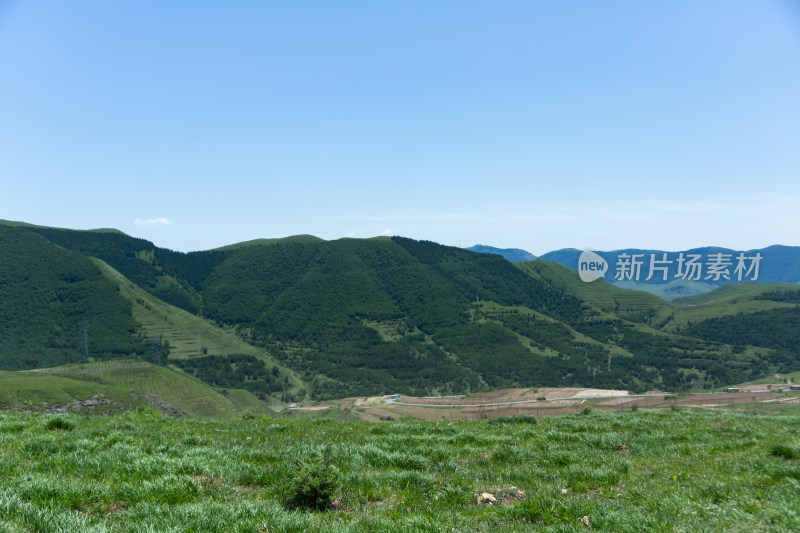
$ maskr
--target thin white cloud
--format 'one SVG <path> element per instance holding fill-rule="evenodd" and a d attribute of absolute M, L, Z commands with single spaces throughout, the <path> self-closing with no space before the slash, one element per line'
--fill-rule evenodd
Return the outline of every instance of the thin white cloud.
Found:
<path fill-rule="evenodd" d="M 644 206 L 647 210 L 651 210 L 675 213 L 691 213 L 702 214 L 717 213 L 725 211 L 727 206 L 723 204 L 710 202 L 678 202 L 659 200 L 644 200 Z"/>
<path fill-rule="evenodd" d="M 134 225 L 141 227 L 145 226 L 168 225 L 173 223 L 167 217 L 160 217 L 158 218 L 150 218 L 144 219 L 136 218 L 134 221 Z"/>
<path fill-rule="evenodd" d="M 376 216 L 360 215 L 337 215 L 329 216 L 319 215 L 314 218 L 321 220 L 356 222 L 392 223 L 403 222 L 451 222 L 455 221 L 462 222 L 479 222 L 491 220 L 490 216 L 479 214 L 451 213 L 426 213 L 422 214 L 393 214 Z"/>
<path fill-rule="evenodd" d="M 383 230 L 382 235 L 389 236 L 387 235 L 391 235 L 396 232 L 396 227 L 395 229 L 389 228 Z"/>

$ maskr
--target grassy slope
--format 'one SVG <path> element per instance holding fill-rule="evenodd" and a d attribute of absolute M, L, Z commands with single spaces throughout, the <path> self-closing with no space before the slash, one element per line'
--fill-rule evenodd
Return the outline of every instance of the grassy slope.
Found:
<path fill-rule="evenodd" d="M 648 292 L 638 290 L 622 289 L 602 279 L 587 283 L 580 280 L 575 270 L 569 269 L 559 263 L 545 260 L 540 258 L 532 262 L 515 264 L 523 271 L 550 281 L 554 285 L 563 289 L 568 293 L 581 299 L 603 317 L 611 319 L 619 318 L 636 324 L 636 328 L 651 334 L 660 335 L 665 333 L 659 330 L 659 326 L 670 321 L 675 311 L 675 305 Z M 613 356 L 633 356 L 630 352 L 622 347 L 612 343 L 605 345 Z M 576 335 L 576 341 L 591 342 L 589 338 Z"/>
<path fill-rule="evenodd" d="M 133 399 L 128 388 L 105 383 L 88 382 L 84 380 L 54 375 L 45 372 L 33 371 L 21 371 L 19 372 L 0 372 L 0 409 L 37 410 L 44 410 L 51 407 L 65 405 L 76 400 L 86 400 L 97 394 L 102 395 L 112 401 L 113 405 L 107 408 L 102 408 L 100 412 L 126 410 L 142 403 Z"/>
<path fill-rule="evenodd" d="M 780 374 L 780 380 L 788 380 L 791 384 L 796 384 L 800 383 L 800 371 L 783 374 Z M 759 384 L 774 383 L 776 378 L 774 376 L 770 376 L 741 385 L 752 384 Z"/>
<path fill-rule="evenodd" d="M 708 319 L 731 315 L 746 314 L 769 309 L 796 307 L 796 303 L 755 300 L 759 296 L 770 291 L 797 290 L 796 285 L 746 283 L 724 286 L 709 293 L 682 298 L 669 302 L 649 293 L 621 288 L 601 280 L 590 283 L 581 282 L 575 270 L 568 269 L 562 265 L 539 259 L 532 263 L 516 265 L 523 271 L 549 279 L 569 293 L 578 297 L 609 318 L 617 317 L 639 323 L 635 327 L 641 331 L 659 335 L 673 335 L 691 322 L 698 322 Z M 726 361 L 741 365 L 750 365 L 764 356 L 765 348 L 748 346 L 740 353 L 723 355 Z M 687 366 L 685 370 L 704 375 L 702 371 Z M 722 347 L 723 352 L 728 349 Z"/>
<path fill-rule="evenodd" d="M 754 298 L 768 292 L 776 290 L 797 290 L 797 285 L 743 283 L 724 286 L 709 293 L 673 300 L 676 310 L 674 319 L 670 325 L 671 329 L 685 324 L 689 321 L 696 322 L 710 318 L 714 318 L 741 313 L 749 313 L 778 308 L 787 308 L 794 307 L 796 303 L 769 301 L 771 300 L 755 300 Z"/>
<path fill-rule="evenodd" d="M 263 401 L 258 398 L 249 391 L 242 389 L 228 389 L 227 398 L 235 407 L 237 411 L 243 413 L 248 411 L 252 414 L 264 414 L 271 415 L 275 414 L 276 410 Z"/>
<path fill-rule="evenodd" d="M 796 503 L 800 465 L 800 425 L 797 417 L 769 417 L 696 411 L 575 415 L 545 419 L 534 425 L 500 420 L 440 424 L 402 421 L 380 424 L 287 420 L 222 421 L 172 418 L 140 414 L 111 417 L 85 417 L 0 414 L 1 473 L 5 482 L 0 487 L 0 531 L 51 531 L 56 523 L 62 532 L 107 531 L 301 532 L 488 531 L 599 531 L 619 533 L 647 531 L 800 531 L 800 516 Z M 339 477 L 329 496 L 339 502 L 331 511 L 290 510 L 283 504 L 283 490 L 297 473 L 296 462 L 318 466 L 326 448 Z M 486 491 L 498 499 L 491 506 L 478 502 L 476 496 Z"/>
<path fill-rule="evenodd" d="M 604 343 L 591 338 L 577 331 L 570 326 L 564 323 L 545 315 L 524 307 L 507 306 L 503 306 L 494 302 L 485 302 L 476 302 L 473 306 L 473 312 L 483 314 L 489 317 L 506 312 L 515 312 L 527 316 L 533 316 L 537 319 L 553 325 L 555 327 L 561 326 L 566 328 L 572 336 L 573 340 L 578 343 L 585 343 L 601 346 L 609 350 L 611 356 L 634 357 L 629 351 L 613 343 Z M 530 339 L 522 335 L 517 334 L 519 342 L 533 353 L 537 353 L 546 357 L 557 357 L 560 353 L 550 348 L 541 349 L 536 347 L 532 344 L 535 339 Z"/>
<path fill-rule="evenodd" d="M 223 329 L 197 316 L 162 301 L 132 283 L 106 263 L 97 259 L 93 259 L 105 276 L 113 280 L 120 288 L 121 294 L 132 303 L 134 320 L 142 327 L 148 337 L 161 337 L 168 340 L 170 345 L 170 358 L 183 358 L 204 355 L 204 348 L 208 355 L 218 355 L 241 354 L 252 355 L 272 365 L 280 367 L 282 371 L 290 376 L 290 381 L 297 389 L 304 385 L 291 370 L 277 363 L 267 351 L 251 345 L 241 339 L 233 331 Z"/>
<path fill-rule="evenodd" d="M 778 290 L 797 290 L 797 285 L 743 283 L 724 286 L 707 293 L 675 299 L 670 302 L 648 292 L 620 288 L 603 280 L 587 283 L 581 282 L 575 270 L 569 269 L 558 263 L 538 259 L 534 262 L 516 264 L 521 270 L 548 279 L 571 294 L 580 298 L 593 307 L 606 313 L 614 314 L 622 318 L 636 319 L 636 313 L 646 313 L 652 316 L 647 321 L 654 325 L 664 324 L 665 331 L 672 331 L 690 321 L 696 322 L 702 320 L 741 313 L 748 313 L 771 309 L 795 307 L 795 303 L 753 299 L 767 292 Z"/>
<path fill-rule="evenodd" d="M 82 412 L 106 413 L 127 410 L 143 405 L 170 412 L 196 416 L 225 417 L 238 416 L 239 410 L 234 403 L 207 385 L 185 374 L 144 362 L 119 360 L 113 360 L 63 366 L 34 371 L 0 372 L 0 408 L 16 410 L 44 410 L 90 399 L 98 395 L 111 401 L 110 406 L 102 405 L 93 409 L 81 408 Z"/>
<path fill-rule="evenodd" d="M 88 391 L 99 385 L 98 393 L 105 387 L 111 386 L 123 391 L 137 402 L 166 410 L 173 408 L 185 414 L 195 416 L 226 417 L 235 416 L 238 410 L 234 403 L 206 384 L 181 372 L 139 361 L 114 360 L 42 369 L 38 373 L 81 381 L 87 385 L 81 390 Z"/>
<path fill-rule="evenodd" d="M 548 280 L 556 286 L 581 299 L 596 309 L 608 314 L 616 314 L 622 318 L 631 317 L 643 313 L 652 313 L 654 322 L 667 318 L 672 311 L 672 304 L 656 296 L 644 291 L 621 289 L 603 280 L 587 283 L 581 281 L 575 270 L 569 269 L 558 263 L 538 259 L 528 263 L 514 263 L 519 268 L 525 272 Z"/>

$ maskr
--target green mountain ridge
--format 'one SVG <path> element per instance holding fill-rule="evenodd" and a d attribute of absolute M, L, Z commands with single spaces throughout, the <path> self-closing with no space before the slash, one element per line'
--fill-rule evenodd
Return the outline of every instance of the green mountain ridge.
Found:
<path fill-rule="evenodd" d="M 0 225 L 12 227 L 47 229 L 61 229 L 52 227 L 39 225 L 18 221 L 13 221 L 2 219 L 0 219 Z M 78 231 L 100 233 L 116 233 L 126 235 L 121 231 L 114 228 L 95 228 L 97 229 L 81 230 L 68 230 L 71 231 Z"/>
<path fill-rule="evenodd" d="M 251 246 L 258 246 L 271 245 L 279 243 L 297 242 L 304 243 L 308 243 L 323 242 L 324 240 L 316 236 L 305 234 L 278 238 L 260 238 L 215 248 L 213 251 L 228 251 L 235 250 Z"/>
<path fill-rule="evenodd" d="M 601 280 L 588 285 L 562 265 L 542 260 L 512 264 L 503 258 L 401 237 L 327 241 L 308 236 L 247 243 L 203 252 L 179 253 L 118 232 L 100 232 L 1 224 L 0 229 L 0 311 L 3 317 L 0 341 L 0 368 L 9 370 L 50 366 L 81 360 L 81 319 L 89 315 L 90 357 L 101 360 L 118 358 L 154 360 L 153 338 L 163 339 L 166 362 L 220 389 L 241 389 L 266 401 L 289 401 L 307 396 L 316 399 L 389 393 L 418 394 L 457 393 L 503 387 L 576 386 L 641 390 L 682 390 L 755 380 L 772 372 L 798 370 L 800 357 L 794 340 L 800 319 L 791 312 L 794 286 L 761 285 L 722 305 L 669 302 L 640 291 L 621 289 Z M 752 331 L 744 338 L 734 332 L 746 322 Z M 764 325 L 771 318 L 783 325 L 775 333 Z"/>

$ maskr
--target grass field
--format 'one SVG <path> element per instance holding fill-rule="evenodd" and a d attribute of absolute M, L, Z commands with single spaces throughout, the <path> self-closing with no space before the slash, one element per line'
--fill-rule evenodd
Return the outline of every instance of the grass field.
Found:
<path fill-rule="evenodd" d="M 537 420 L 525 417 L 466 422 L 426 422 L 405 420 L 383 423 L 255 419 L 228 420 L 164 417 L 147 410 L 109 417 L 0 413 L 0 532 L 85 531 L 156 532 L 282 532 L 609 531 L 800 531 L 800 417 L 764 416 L 693 410 L 677 410 L 579 414 Z M 296 496 L 317 489 L 319 510 Z"/>

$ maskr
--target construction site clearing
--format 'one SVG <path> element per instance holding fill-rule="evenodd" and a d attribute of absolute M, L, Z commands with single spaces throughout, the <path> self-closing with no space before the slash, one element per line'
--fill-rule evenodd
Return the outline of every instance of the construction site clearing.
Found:
<path fill-rule="evenodd" d="M 725 391 L 677 394 L 660 391 L 649 391 L 642 394 L 631 394 L 627 391 L 589 388 L 512 388 L 466 395 L 417 397 L 396 394 L 370 397 L 356 397 L 321 403 L 300 405 L 286 415 L 313 418 L 341 418 L 344 414 L 354 415 L 363 420 L 376 422 L 393 420 L 406 417 L 428 420 L 472 420 L 520 415 L 540 417 L 599 411 L 611 411 L 695 408 L 744 410 L 761 414 L 778 414 L 800 409 L 800 391 L 791 390 L 785 383 L 745 385 Z"/>

